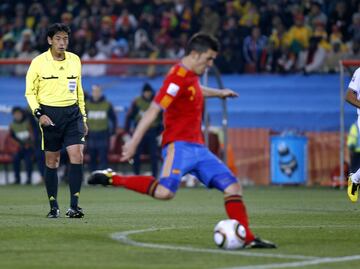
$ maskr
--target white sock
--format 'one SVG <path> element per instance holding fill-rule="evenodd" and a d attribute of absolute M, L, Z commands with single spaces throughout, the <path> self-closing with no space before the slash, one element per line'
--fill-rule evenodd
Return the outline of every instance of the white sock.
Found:
<path fill-rule="evenodd" d="M 360 183 L 360 168 L 356 171 L 357 172 L 351 175 L 351 179 L 353 183 L 358 184 Z"/>

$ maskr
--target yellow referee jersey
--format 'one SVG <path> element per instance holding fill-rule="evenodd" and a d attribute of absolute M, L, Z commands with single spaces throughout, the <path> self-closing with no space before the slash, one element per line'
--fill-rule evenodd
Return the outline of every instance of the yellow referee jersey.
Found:
<path fill-rule="evenodd" d="M 56 107 L 63 107 L 72 105 L 77 103 L 84 118 L 86 120 L 85 116 L 86 114 L 85 109 L 84 94 L 81 81 L 81 62 L 78 56 L 70 52 L 65 52 L 65 59 L 61 61 L 54 60 L 49 48 L 49 50 L 34 58 L 31 63 L 26 76 L 26 89 L 25 96 L 33 112 L 35 109 L 40 107 L 40 104 Z"/>

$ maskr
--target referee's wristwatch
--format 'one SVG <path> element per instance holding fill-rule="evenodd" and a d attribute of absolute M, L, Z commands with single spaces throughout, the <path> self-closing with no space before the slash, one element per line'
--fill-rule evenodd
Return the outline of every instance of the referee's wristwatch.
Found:
<path fill-rule="evenodd" d="M 41 108 L 36 108 L 34 111 L 34 116 L 38 119 L 40 119 L 41 116 L 44 115 L 44 114 Z"/>

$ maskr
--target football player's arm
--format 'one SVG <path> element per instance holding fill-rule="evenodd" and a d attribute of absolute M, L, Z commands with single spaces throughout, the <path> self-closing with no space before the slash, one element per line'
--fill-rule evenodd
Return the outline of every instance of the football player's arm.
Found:
<path fill-rule="evenodd" d="M 220 90 L 218 89 L 212 88 L 205 86 L 201 86 L 202 92 L 204 97 L 214 97 L 225 98 L 230 97 L 235 98 L 233 97 L 238 97 L 238 94 L 232 90 L 230 89 L 224 89 Z"/>
<path fill-rule="evenodd" d="M 348 89 L 345 96 L 345 100 L 349 103 L 358 108 L 360 108 L 360 102 L 357 98 L 357 94 L 356 91 L 350 88 L 348 88 Z"/>
<path fill-rule="evenodd" d="M 36 62 L 32 62 L 30 65 L 26 75 L 26 86 L 25 97 L 31 109 L 32 113 L 34 113 L 34 111 L 40 107 L 39 103 L 37 99 L 37 84 L 39 76 L 36 70 L 37 69 L 36 64 L 37 66 Z"/>
<path fill-rule="evenodd" d="M 125 161 L 130 160 L 135 153 L 138 145 L 146 132 L 152 123 L 157 117 L 161 110 L 160 106 L 154 102 L 152 102 L 150 106 L 141 119 L 136 128 L 131 139 L 123 146 L 123 151 L 121 161 Z"/>

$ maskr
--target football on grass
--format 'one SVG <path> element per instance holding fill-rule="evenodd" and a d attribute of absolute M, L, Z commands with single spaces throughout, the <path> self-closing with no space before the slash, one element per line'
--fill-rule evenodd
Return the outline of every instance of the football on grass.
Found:
<path fill-rule="evenodd" d="M 232 250 L 236 249 L 243 248 L 245 244 L 246 232 L 244 226 L 240 224 L 237 220 L 231 219 L 223 220 L 219 221 L 214 229 L 214 241 L 217 246 L 223 249 Z"/>

